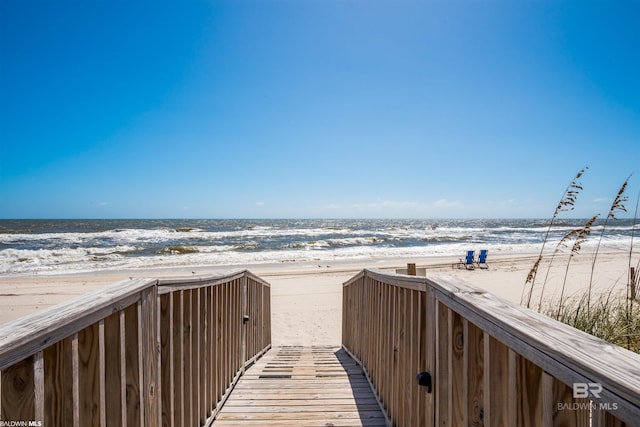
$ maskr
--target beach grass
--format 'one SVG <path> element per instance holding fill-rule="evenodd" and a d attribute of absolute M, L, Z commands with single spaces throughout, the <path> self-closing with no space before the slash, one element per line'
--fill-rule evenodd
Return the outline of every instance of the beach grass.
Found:
<path fill-rule="evenodd" d="M 625 204 L 629 199 L 625 193 L 631 174 L 624 182 L 618 191 L 604 221 L 591 262 L 589 280 L 585 289 L 573 297 L 565 297 L 564 293 L 566 288 L 571 260 L 580 252 L 581 246 L 590 234 L 599 214 L 594 215 L 581 227 L 570 231 L 557 243 L 548 263 L 547 272 L 542 282 L 537 310 L 555 319 L 609 342 L 640 353 L 640 303 L 637 290 L 639 286 L 637 272 L 640 266 L 640 259 L 634 268 L 633 264 L 634 250 L 632 237 L 629 252 L 629 273 L 626 285 L 626 294 L 614 293 L 613 289 L 605 293 L 593 294 L 594 272 L 602 242 L 609 222 L 615 220 L 617 213 L 627 212 Z M 578 195 L 583 188 L 578 181 L 588 168 L 584 168 L 574 178 L 565 191 L 550 221 L 539 256 L 529 272 L 522 291 L 521 303 L 529 308 L 536 283 L 536 279 L 544 254 L 544 249 L 549 237 L 549 231 L 561 213 L 574 209 Z M 548 300 L 543 304 L 544 293 L 555 256 L 569 246 L 573 241 L 564 271 L 564 275 L 560 297 L 556 300 Z M 634 225 L 638 210 L 637 202 L 634 220 Z"/>
<path fill-rule="evenodd" d="M 623 295 L 616 294 L 612 291 L 594 295 L 590 295 L 587 289 L 583 293 L 566 298 L 560 301 L 550 301 L 544 306 L 543 313 L 564 323 L 611 343 L 640 354 L 640 302 L 634 304 Z"/>

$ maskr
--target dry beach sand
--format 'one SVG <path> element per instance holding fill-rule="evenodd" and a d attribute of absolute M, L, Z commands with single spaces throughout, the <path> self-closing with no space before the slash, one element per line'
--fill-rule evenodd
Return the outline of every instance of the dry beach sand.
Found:
<path fill-rule="evenodd" d="M 458 259 L 449 257 L 407 260 L 365 260 L 310 264 L 310 263 L 253 264 L 247 268 L 270 283 L 272 288 L 272 345 L 339 345 L 341 341 L 341 320 L 342 284 L 364 268 L 378 269 L 393 272 L 411 262 L 425 268 L 428 277 L 454 276 L 515 303 L 519 303 L 525 280 L 538 254 L 511 253 L 495 254 L 489 253 L 489 268 L 471 270 L 451 268 Z M 139 271 L 112 271 L 67 275 L 29 275 L 0 277 L 0 325 L 20 317 L 132 277 L 162 277 L 220 273 L 237 267 L 194 267 L 190 269 L 158 269 Z M 625 292 L 629 263 L 629 252 L 608 252 L 599 254 L 594 272 L 594 287 L 600 292 L 607 292 L 613 287 L 616 291 Z M 587 286 L 592 269 L 592 254 L 581 254 L 571 261 L 566 294 L 575 294 L 581 286 Z M 565 274 L 566 256 L 555 260 L 547 281 L 545 297 L 559 291 Z M 541 283 L 548 268 L 542 264 L 537 283 Z M 534 293 L 533 302 L 537 305 L 539 297 Z M 634 254 L 633 263 L 637 264 L 637 255 Z"/>

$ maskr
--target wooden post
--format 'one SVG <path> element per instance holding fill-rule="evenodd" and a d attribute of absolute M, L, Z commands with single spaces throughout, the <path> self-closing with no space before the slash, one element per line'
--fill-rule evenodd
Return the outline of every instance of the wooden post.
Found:
<path fill-rule="evenodd" d="M 414 263 L 408 263 L 407 266 L 407 274 L 413 276 L 417 275 L 416 274 L 416 264 Z"/>
<path fill-rule="evenodd" d="M 629 299 L 640 299 L 640 292 L 638 292 L 637 285 L 638 280 L 637 282 L 636 272 L 634 267 L 630 267 L 630 292 Z"/>
<path fill-rule="evenodd" d="M 240 344 L 241 358 L 241 365 L 240 369 L 243 376 L 245 372 L 245 363 L 247 359 L 247 331 L 248 325 L 245 320 L 245 316 L 249 316 L 248 307 L 248 282 L 247 273 L 245 272 L 241 280 L 241 299 L 240 303 L 241 309 L 241 315 L 233 321 L 241 322 Z"/>

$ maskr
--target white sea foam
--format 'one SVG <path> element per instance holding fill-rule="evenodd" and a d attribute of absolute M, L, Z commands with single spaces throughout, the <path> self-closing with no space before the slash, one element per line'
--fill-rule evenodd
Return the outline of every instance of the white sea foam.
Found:
<path fill-rule="evenodd" d="M 469 249 L 487 248 L 492 253 L 511 251 L 537 252 L 549 227 L 543 221 L 521 220 L 444 220 L 436 221 L 400 220 L 302 220 L 291 221 L 271 220 L 209 220 L 191 222 L 167 221 L 139 220 L 126 222 L 108 221 L 74 227 L 74 222 L 53 223 L 54 232 L 41 224 L 24 221 L 18 231 L 4 232 L 0 220 L 0 274 L 44 273 L 171 266 L 246 264 L 291 261 L 327 261 L 351 259 L 414 258 L 437 256 L 458 256 Z M 603 249 L 629 249 L 632 233 L 640 230 L 640 224 L 627 223 L 608 223 L 601 245 Z M 584 222 L 568 221 L 553 228 L 547 248 L 551 251 L 560 237 Z M 581 251 L 592 251 L 598 243 L 603 225 L 598 223 Z M 20 232 L 32 227 L 41 227 L 37 232 Z M 13 223 L 3 228 L 9 230 Z"/>

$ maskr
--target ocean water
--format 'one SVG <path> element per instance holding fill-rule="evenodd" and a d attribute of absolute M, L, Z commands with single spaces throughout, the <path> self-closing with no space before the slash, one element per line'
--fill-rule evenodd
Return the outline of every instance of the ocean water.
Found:
<path fill-rule="evenodd" d="M 340 219 L 260 220 L 221 219 L 217 220 L 0 220 L 0 274 L 61 273 L 157 267 L 206 266 L 237 265 L 282 262 L 312 262 L 393 258 L 421 258 L 434 256 L 459 256 L 469 249 L 489 249 L 490 254 L 517 251 L 539 251 L 548 227 L 548 220 L 524 219 L 440 220 L 346 220 Z M 604 248 L 629 250 L 634 235 L 640 234 L 640 224 L 633 220 L 615 220 L 608 223 L 602 244 Z M 568 231 L 583 224 L 585 220 L 563 220 L 553 227 L 548 242 L 556 242 Z M 583 245 L 583 250 L 594 247 L 602 229 L 602 222 L 595 228 L 589 241 Z"/>

